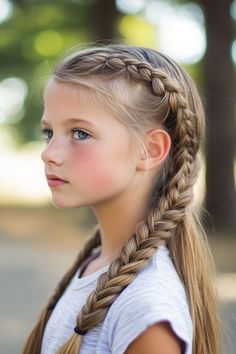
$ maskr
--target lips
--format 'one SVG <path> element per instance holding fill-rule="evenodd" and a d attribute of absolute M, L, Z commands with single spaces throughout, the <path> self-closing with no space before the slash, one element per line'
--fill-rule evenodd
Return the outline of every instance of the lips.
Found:
<path fill-rule="evenodd" d="M 53 174 L 46 174 L 48 180 L 59 180 L 61 181 L 68 182 L 64 180 L 58 176 L 57 176 Z"/>
<path fill-rule="evenodd" d="M 47 178 L 48 185 L 51 187 L 57 187 L 62 185 L 68 183 L 68 182 L 55 175 L 51 174 L 46 174 Z"/>

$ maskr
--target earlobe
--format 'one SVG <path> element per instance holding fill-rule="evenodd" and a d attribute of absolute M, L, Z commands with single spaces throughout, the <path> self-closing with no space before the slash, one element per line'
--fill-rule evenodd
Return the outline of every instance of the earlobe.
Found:
<path fill-rule="evenodd" d="M 146 133 L 145 142 L 146 149 L 148 157 L 144 152 L 144 151 L 141 153 L 137 168 L 140 170 L 146 170 L 151 169 L 160 165 L 167 157 L 169 153 L 171 145 L 171 139 L 169 134 L 163 129 L 154 129 Z"/>

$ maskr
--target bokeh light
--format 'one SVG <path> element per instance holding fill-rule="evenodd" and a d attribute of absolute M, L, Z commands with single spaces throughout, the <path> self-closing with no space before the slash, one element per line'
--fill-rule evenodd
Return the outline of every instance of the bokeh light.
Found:
<path fill-rule="evenodd" d="M 206 37 L 204 27 L 204 16 L 200 7 L 192 3 L 188 3 L 182 6 L 170 4 L 168 2 L 161 1 L 157 2 L 153 2 L 148 5 L 145 12 L 147 19 L 158 27 L 158 35 L 157 39 L 159 45 L 160 51 L 169 55 L 176 60 L 183 63 L 193 64 L 201 60 L 205 53 L 206 47 Z"/>
<path fill-rule="evenodd" d="M 156 39 L 155 41 L 156 33 L 156 27 L 152 24 L 150 23 L 142 17 L 137 15 L 135 16 L 127 15 L 122 18 L 119 25 L 119 30 L 122 35 L 123 35 L 125 43 L 136 45 L 143 45 L 152 47 L 156 47 Z"/>
<path fill-rule="evenodd" d="M 145 5 L 145 0 L 116 0 L 116 6 L 119 11 L 124 13 L 127 14 L 134 14 L 142 10 Z"/>
<path fill-rule="evenodd" d="M 13 9 L 12 3 L 8 0 L 0 0 L 0 23 L 2 23 L 6 21 L 11 17 Z"/>
<path fill-rule="evenodd" d="M 232 18 L 236 21 L 236 0 L 234 0 L 231 5 L 230 8 L 230 13 Z"/>
<path fill-rule="evenodd" d="M 234 62 L 235 66 L 236 64 L 236 40 L 234 40 L 232 44 L 231 51 L 232 58 Z"/>
<path fill-rule="evenodd" d="M 34 44 L 35 49 L 41 56 L 48 57 L 53 57 L 59 54 L 61 51 L 63 47 L 63 38 L 61 34 L 55 31 L 43 31 L 36 36 Z"/>
<path fill-rule="evenodd" d="M 14 123 L 18 121 L 22 118 L 23 114 L 23 107 L 24 101 L 27 95 L 28 89 L 26 82 L 22 79 L 17 77 L 11 77 L 4 80 L 0 82 L 0 123 Z"/>

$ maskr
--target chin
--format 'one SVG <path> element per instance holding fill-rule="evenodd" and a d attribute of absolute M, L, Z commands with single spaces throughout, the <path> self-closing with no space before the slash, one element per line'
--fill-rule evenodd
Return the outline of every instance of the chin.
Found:
<path fill-rule="evenodd" d="M 88 205 L 85 203 L 80 203 L 77 201 L 64 200 L 66 199 L 64 197 L 63 200 L 59 198 L 52 198 L 52 203 L 55 208 L 60 209 L 71 209 L 80 208 Z"/>

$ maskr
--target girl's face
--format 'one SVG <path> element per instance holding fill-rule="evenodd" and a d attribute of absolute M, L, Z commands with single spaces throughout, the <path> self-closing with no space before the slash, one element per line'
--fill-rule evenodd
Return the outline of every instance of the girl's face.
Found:
<path fill-rule="evenodd" d="M 104 202 L 114 197 L 124 190 L 132 183 L 136 169 L 136 161 L 134 157 L 134 144 L 126 128 L 102 105 L 81 97 L 79 93 L 83 88 L 76 84 L 60 83 L 55 80 L 50 80 L 46 88 L 44 100 L 44 111 L 42 119 L 42 127 L 46 142 L 46 146 L 41 156 L 45 164 L 45 173 L 54 175 L 67 182 L 62 184 L 48 183 L 51 189 L 53 202 L 57 208 L 72 208 L 93 205 Z"/>

